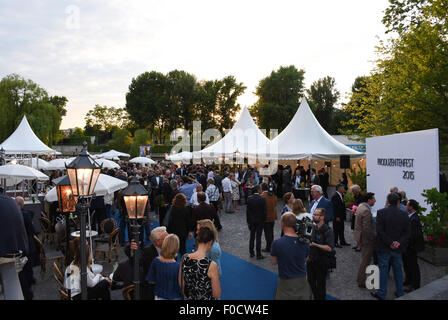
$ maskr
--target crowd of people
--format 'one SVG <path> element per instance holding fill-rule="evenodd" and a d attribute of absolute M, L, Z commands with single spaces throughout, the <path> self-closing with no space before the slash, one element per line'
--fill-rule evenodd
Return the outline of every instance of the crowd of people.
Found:
<path fill-rule="evenodd" d="M 119 241 L 127 257 L 109 277 L 94 273 L 90 267 L 91 259 L 87 242 L 88 290 L 89 299 L 110 299 L 110 289 L 117 288 L 116 283 L 122 282 L 123 286 L 132 285 L 135 254 L 140 256 L 141 298 L 146 299 L 166 300 L 185 299 L 219 299 L 221 295 L 220 278 L 223 272 L 220 261 L 221 251 L 217 234 L 223 229 L 221 222 L 223 213 L 231 214 L 237 212 L 239 206 L 246 205 L 246 220 L 249 230 L 248 254 L 251 258 L 264 259 L 262 252 L 269 254 L 270 263 L 278 266 L 279 279 L 275 299 L 326 299 L 326 282 L 336 265 L 336 249 L 352 245 L 345 241 L 345 223 L 348 207 L 351 212 L 351 228 L 354 234 L 353 250 L 361 252 L 357 281 L 360 288 L 366 288 L 366 267 L 372 263 L 378 264 L 380 271 L 380 290 L 371 293 L 376 299 L 386 299 L 389 265 L 393 268 L 397 297 L 420 287 L 420 273 L 416 254 L 423 249 L 423 235 L 419 219 L 419 205 L 414 199 L 407 200 L 404 192 L 393 188 L 389 194 L 384 208 L 379 210 L 374 218 L 375 195 L 361 189 L 357 184 L 348 189 L 346 176 L 341 179 L 332 197 L 328 197 L 329 177 L 324 168 L 317 171 L 313 168 L 307 171 L 299 165 L 293 172 L 289 166 L 281 167 L 274 176 L 261 176 L 256 168 L 248 166 L 238 167 L 190 164 L 178 166 L 168 162 L 160 162 L 152 168 L 132 163 L 120 161 L 120 169 L 103 169 L 103 173 L 126 181 L 136 177 L 150 194 L 141 236 L 138 242 L 126 240 L 126 230 L 129 224 L 121 191 L 102 197 L 95 197 L 91 207 L 96 210 L 94 225 L 119 213 L 120 228 Z M 72 299 L 80 299 L 80 242 L 76 237 L 73 261 L 67 268 L 65 286 L 70 289 Z M 300 217 L 309 217 L 315 224 L 306 242 L 299 236 L 296 226 Z M 31 299 L 32 270 L 24 268 L 25 275 L 21 276 L 21 282 L 27 299 Z M 275 240 L 274 233 L 275 221 L 280 217 L 282 236 Z M 150 212 L 154 212 L 160 226 L 150 231 Z M 195 238 L 195 252 L 186 253 L 186 240 Z M 352 192 L 354 201 L 346 204 L 346 195 Z M 277 204 L 280 198 L 285 205 L 278 213 Z M 51 176 L 50 183 L 61 174 L 57 172 Z M 263 232 L 265 238 L 266 248 L 261 247 Z M 144 247 L 143 240 L 150 240 L 151 244 Z M 54 203 L 51 216 L 57 216 Z M 304 186 L 310 187 L 310 195 L 306 193 Z M 21 201 L 19 196 L 17 202 L 20 208 Z M 405 277 L 403 281 L 403 266 Z"/>

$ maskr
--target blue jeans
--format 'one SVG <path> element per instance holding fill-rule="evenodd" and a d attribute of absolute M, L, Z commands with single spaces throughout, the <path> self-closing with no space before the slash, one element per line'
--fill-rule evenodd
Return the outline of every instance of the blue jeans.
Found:
<path fill-rule="evenodd" d="M 387 293 L 387 286 L 389 271 L 389 262 L 390 260 L 393 270 L 396 288 L 395 295 L 398 297 L 404 295 L 403 288 L 403 281 L 402 258 L 402 253 L 394 252 L 378 252 L 378 262 L 380 273 L 380 289 L 376 292 L 382 299 L 386 299 Z"/>

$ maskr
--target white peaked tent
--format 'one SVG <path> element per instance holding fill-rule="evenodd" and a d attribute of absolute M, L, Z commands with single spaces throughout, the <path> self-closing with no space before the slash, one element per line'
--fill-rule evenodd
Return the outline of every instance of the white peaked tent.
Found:
<path fill-rule="evenodd" d="M 7 154 L 53 154 L 56 152 L 44 144 L 35 134 L 29 124 L 27 120 L 26 116 L 24 116 L 21 122 L 15 131 L 0 145 L 0 149 L 3 148 Z"/>
<path fill-rule="evenodd" d="M 253 120 L 247 108 L 244 107 L 240 117 L 233 127 L 224 137 L 214 144 L 198 152 L 204 158 L 209 158 L 232 157 L 235 155 L 242 157 L 246 156 L 256 150 L 260 147 L 267 144 L 270 140 L 262 133 Z"/>
<path fill-rule="evenodd" d="M 256 150 L 251 156 L 256 156 L 261 159 L 295 160 L 302 159 L 329 159 L 338 160 L 340 156 L 344 155 L 356 158 L 364 157 L 364 154 L 354 150 L 339 142 L 326 132 L 319 123 L 312 112 L 305 98 L 304 97 L 295 115 L 286 128 L 266 145 Z"/>
<path fill-rule="evenodd" d="M 192 159 L 193 155 L 193 153 L 188 151 L 184 151 L 179 153 L 170 155 L 166 157 L 166 160 L 169 160 L 173 162 L 189 161 Z"/>

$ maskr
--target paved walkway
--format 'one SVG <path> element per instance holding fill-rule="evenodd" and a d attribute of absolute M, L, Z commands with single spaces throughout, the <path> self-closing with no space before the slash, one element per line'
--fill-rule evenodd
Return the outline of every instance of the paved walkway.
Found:
<path fill-rule="evenodd" d="M 332 272 L 330 278 L 327 282 L 327 294 L 342 300 L 374 300 L 367 289 L 360 289 L 357 285 L 356 279 L 360 257 L 360 253 L 351 249 L 351 245 L 337 250 L 337 269 Z M 239 206 L 238 212 L 231 214 L 221 213 L 221 220 L 224 229 L 219 233 L 219 239 L 222 250 L 228 253 L 259 266 L 267 270 L 277 274 L 277 266 L 271 265 L 268 258 L 261 260 L 256 260 L 256 258 L 250 258 L 248 249 L 249 235 L 248 228 L 246 222 L 246 205 Z M 39 273 L 41 267 L 35 267 L 34 271 L 37 282 L 33 287 L 35 300 L 56 300 L 60 298 L 57 290 L 57 286 L 52 277 L 52 267 L 48 262 L 47 267 L 47 272 L 42 280 Z M 420 259 L 419 263 L 421 271 L 421 285 L 423 286 L 446 275 L 446 267 L 436 267 Z M 346 221 L 345 234 L 347 242 L 353 244 L 353 233 L 350 227 L 350 223 Z M 388 299 L 393 299 L 394 283 L 392 275 L 389 279 Z M 279 238 L 281 231 L 279 219 L 275 224 L 275 228 L 274 235 L 275 239 Z M 103 263 L 104 270 L 103 274 L 109 275 L 113 268 L 113 264 Z M 116 290 L 111 293 L 113 300 L 122 300 L 121 290 Z M 120 261 L 124 260 L 125 256 L 122 248 L 119 249 Z M 280 212 L 283 205 L 279 201 L 277 211 Z M 262 249 L 265 245 L 264 233 L 262 239 Z M 152 213 L 152 218 L 159 221 Z"/>

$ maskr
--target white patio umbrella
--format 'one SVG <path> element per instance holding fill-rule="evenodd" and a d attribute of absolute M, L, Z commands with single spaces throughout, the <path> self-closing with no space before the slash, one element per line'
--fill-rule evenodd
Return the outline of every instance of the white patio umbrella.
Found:
<path fill-rule="evenodd" d="M 43 169 L 41 170 L 46 170 L 48 166 L 48 162 L 42 159 L 38 158 L 32 158 L 32 168 L 39 169 L 37 170 Z"/>
<path fill-rule="evenodd" d="M 157 163 L 153 160 L 149 158 L 143 157 L 136 157 L 132 159 L 128 162 L 136 163 L 145 164 L 153 164 Z"/>
<path fill-rule="evenodd" d="M 49 180 L 48 176 L 41 172 L 28 166 L 21 165 L 15 164 L 7 164 L 9 165 L 0 166 L 0 178 L 7 178 L 16 179 L 20 181 L 24 179 L 36 179 L 41 181 L 44 180 Z"/>
<path fill-rule="evenodd" d="M 112 159 L 120 157 L 125 157 L 129 158 L 130 156 L 129 154 L 116 151 L 117 150 L 110 150 L 110 151 L 97 155 L 98 158 Z"/>
<path fill-rule="evenodd" d="M 65 164 L 69 164 L 76 158 L 74 157 L 66 159 L 67 158 L 60 158 L 49 161 L 47 167 L 44 169 L 47 170 L 65 170 Z"/>
<path fill-rule="evenodd" d="M 166 159 L 174 162 L 181 161 L 187 161 L 191 160 L 193 155 L 192 152 L 184 151 L 179 153 L 170 155 L 166 157 Z"/>
<path fill-rule="evenodd" d="M 128 183 L 127 182 L 104 174 L 100 174 L 97 183 L 95 187 L 94 192 L 96 196 L 103 196 L 107 194 L 111 194 L 117 191 L 127 187 Z M 55 186 L 46 194 L 45 199 L 46 201 L 51 202 L 57 201 L 57 192 Z"/>
<path fill-rule="evenodd" d="M 96 162 L 101 165 L 102 163 L 102 167 L 105 168 L 113 169 L 116 168 L 120 168 L 120 166 L 118 164 L 113 161 L 106 159 L 98 158 L 100 159 L 95 159 Z"/>

